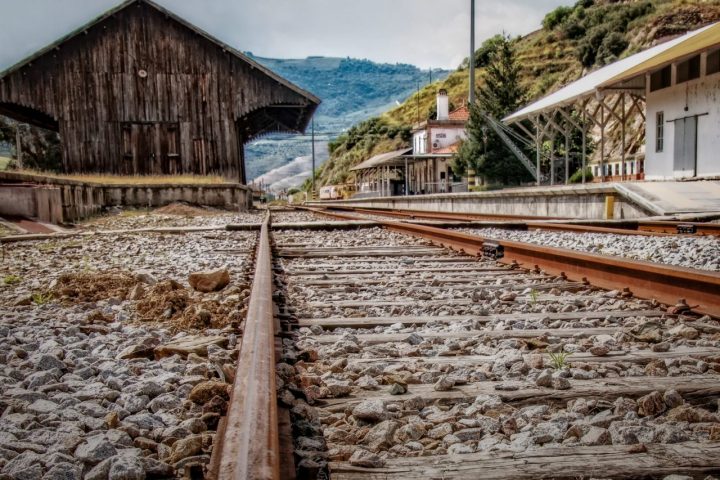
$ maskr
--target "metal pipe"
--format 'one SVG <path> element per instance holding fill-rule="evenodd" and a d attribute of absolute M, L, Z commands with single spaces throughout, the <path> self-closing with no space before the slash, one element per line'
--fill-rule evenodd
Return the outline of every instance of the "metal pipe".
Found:
<path fill-rule="evenodd" d="M 255 272 L 234 383 L 221 445 L 221 455 L 218 474 L 219 480 L 262 479 L 280 479 L 278 421 L 275 374 L 275 345 L 276 325 L 273 314 L 272 287 L 272 270 L 269 231 L 270 218 L 268 212 L 262 225 L 257 250 Z"/>
<path fill-rule="evenodd" d="M 540 131 L 539 118 L 538 121 L 532 123 L 535 125 L 536 133 L 536 185 L 540 186 L 541 182 L 541 164 L 540 166 L 541 158 L 541 150 Z"/>
<path fill-rule="evenodd" d="M 582 126 L 582 184 L 586 183 L 585 175 L 586 169 L 586 111 L 583 105 Z"/>

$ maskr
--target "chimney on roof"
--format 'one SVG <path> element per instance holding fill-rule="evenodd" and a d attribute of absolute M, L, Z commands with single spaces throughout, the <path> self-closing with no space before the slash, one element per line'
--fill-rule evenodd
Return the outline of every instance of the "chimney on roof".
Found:
<path fill-rule="evenodd" d="M 437 109 L 436 107 L 437 115 L 437 120 L 449 120 L 449 100 L 447 92 L 445 89 L 440 89 L 437 94 Z"/>

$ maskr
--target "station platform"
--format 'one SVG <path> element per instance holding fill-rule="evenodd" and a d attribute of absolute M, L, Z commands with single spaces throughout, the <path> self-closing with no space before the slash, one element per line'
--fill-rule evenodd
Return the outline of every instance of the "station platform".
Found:
<path fill-rule="evenodd" d="M 652 217 L 672 217 L 684 220 L 694 217 L 702 218 L 720 214 L 720 181 L 665 181 L 656 182 L 592 183 L 588 184 L 524 187 L 482 192 L 363 198 L 359 199 L 308 202 L 308 206 L 346 206 L 370 208 L 388 208 L 442 212 L 550 217 L 577 219 L 636 219 Z"/>
<path fill-rule="evenodd" d="M 665 216 L 669 215 L 695 213 L 705 214 L 709 213 L 720 212 L 720 181 L 689 181 L 685 182 L 646 182 L 620 183 L 614 184 L 617 191 L 622 195 L 639 203 L 643 204 L 657 215 Z"/>

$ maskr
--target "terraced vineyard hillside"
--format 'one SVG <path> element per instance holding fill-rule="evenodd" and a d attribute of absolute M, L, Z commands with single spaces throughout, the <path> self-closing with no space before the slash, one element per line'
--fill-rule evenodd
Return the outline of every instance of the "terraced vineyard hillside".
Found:
<path fill-rule="evenodd" d="M 720 20 L 720 1 L 676 0 L 624 1 L 602 0 L 580 0 L 575 6 L 560 7 L 546 16 L 541 29 L 515 40 L 517 58 L 522 69 L 521 81 L 528 90 L 528 102 L 575 80 L 586 73 L 620 58 L 630 55 L 669 38 Z M 397 135 L 408 130 L 418 119 L 425 120 L 433 107 L 437 90 L 442 87 L 447 90 L 454 107 L 465 103 L 468 93 L 467 60 L 444 80 L 428 85 L 404 103 L 378 117 L 359 124 L 331 144 L 331 157 L 317 173 L 320 185 L 341 183 L 347 180 L 350 167 L 375 154 L 393 150 L 404 145 L 410 135 Z M 476 52 L 477 80 L 482 83 L 488 50 L 492 48 L 491 38 Z M 610 153 L 615 147 L 611 132 L 608 147 Z M 639 121 L 634 128 L 643 128 Z"/>

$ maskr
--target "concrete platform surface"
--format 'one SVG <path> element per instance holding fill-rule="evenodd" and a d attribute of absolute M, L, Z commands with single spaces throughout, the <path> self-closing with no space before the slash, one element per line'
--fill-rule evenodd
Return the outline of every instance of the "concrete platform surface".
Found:
<path fill-rule="evenodd" d="M 720 212 L 720 181 L 691 181 L 687 182 L 643 182 L 621 183 L 613 184 L 619 193 L 640 204 L 658 215 L 668 215 L 684 213 L 701 213 Z"/>

